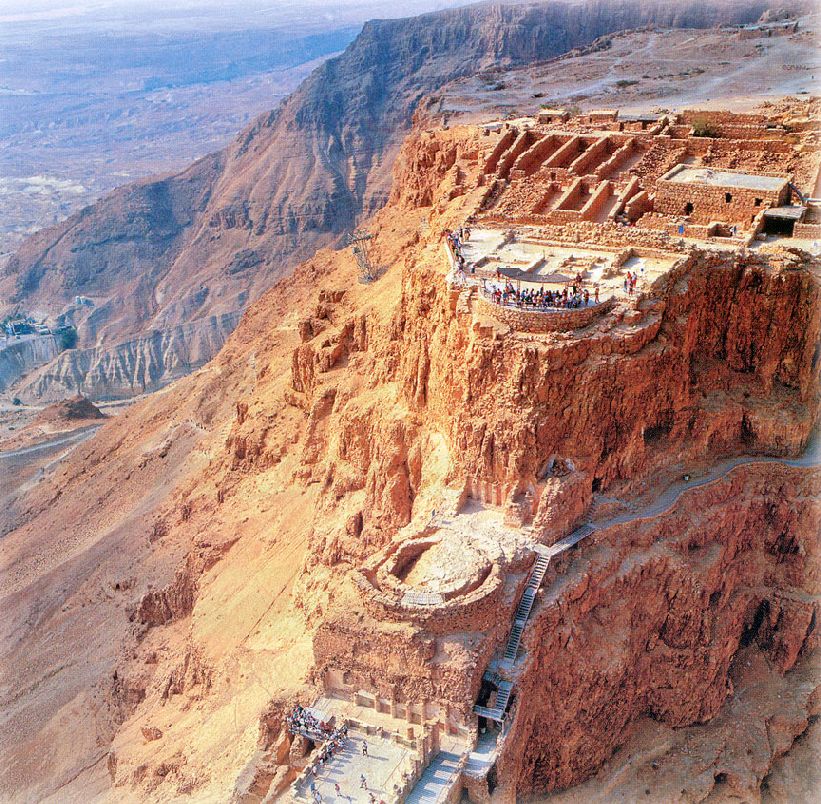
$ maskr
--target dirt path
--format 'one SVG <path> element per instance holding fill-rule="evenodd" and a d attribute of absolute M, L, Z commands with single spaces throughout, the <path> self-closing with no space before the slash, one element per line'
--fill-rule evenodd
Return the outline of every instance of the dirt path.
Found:
<path fill-rule="evenodd" d="M 0 452 L 0 472 L 6 462 L 17 458 L 42 452 L 49 453 L 64 445 L 71 444 L 75 446 L 93 435 L 93 434 L 102 424 L 92 424 L 80 428 L 67 435 L 60 434 L 55 437 L 32 446 L 6 452 Z"/>
<path fill-rule="evenodd" d="M 49 468 L 63 459 L 80 444 L 94 435 L 102 424 L 92 424 L 81 428 L 69 434 L 59 434 L 48 440 L 35 445 L 5 452 L 0 452 L 0 536 L 13 526 L 15 516 L 15 504 L 20 494 L 33 485 Z"/>
<path fill-rule="evenodd" d="M 591 521 L 590 525 L 599 530 L 640 519 L 655 517 L 665 513 L 677 503 L 681 495 L 693 489 L 721 480 L 738 467 L 744 465 L 777 463 L 792 467 L 812 467 L 821 465 L 821 450 L 818 440 L 808 445 L 801 457 L 795 459 L 764 456 L 741 456 L 721 461 L 713 465 L 704 475 L 673 483 L 652 502 L 639 509 L 614 516 L 603 520 Z"/>

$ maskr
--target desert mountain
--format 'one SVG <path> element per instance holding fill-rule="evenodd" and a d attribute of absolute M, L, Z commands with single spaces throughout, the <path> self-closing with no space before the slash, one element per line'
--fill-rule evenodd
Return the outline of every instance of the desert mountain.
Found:
<path fill-rule="evenodd" d="M 343 54 L 322 64 L 281 107 L 261 117 L 223 151 L 203 159 L 181 173 L 124 187 L 60 224 L 31 237 L 11 259 L 0 284 L 6 308 L 65 315 L 79 327 L 79 348 L 62 354 L 24 379 L 15 393 L 23 398 L 57 399 L 80 391 L 94 398 L 126 396 L 153 389 L 207 361 L 219 349 L 248 303 L 320 246 L 333 244 L 361 218 L 385 203 L 394 156 L 417 111 L 424 111 L 425 99 L 445 83 L 488 67 L 524 64 L 553 57 L 611 32 L 645 26 L 698 27 L 754 21 L 772 5 L 768 2 L 707 4 L 690 2 L 556 2 L 531 5 L 479 5 L 406 19 L 369 22 Z M 89 298 L 94 307 L 74 305 L 76 295 Z"/>
<path fill-rule="evenodd" d="M 586 800 L 757 800 L 766 777 L 797 798 L 782 756 L 799 763 L 816 709 L 818 467 L 806 450 L 818 419 L 819 262 L 796 239 L 754 248 L 693 222 L 690 243 L 669 236 L 661 210 L 643 210 L 637 226 L 581 218 L 582 208 L 554 210 L 566 223 L 545 223 L 537 256 L 598 274 L 619 295 L 595 308 L 540 312 L 506 309 L 456 281 L 442 233 L 479 214 L 473 244 L 511 244 L 489 216 L 530 208 L 534 183 L 560 171 L 578 194 L 582 179 L 555 161 L 606 170 L 619 187 L 656 183 L 671 162 L 693 157 L 716 171 L 763 162 L 818 165 L 813 125 L 781 142 L 782 123 L 818 112 L 806 102 L 771 120 L 755 115 L 715 118 L 741 139 L 692 137 L 684 119 L 656 120 L 657 130 L 601 130 L 590 120 L 567 120 L 568 132 L 472 127 L 412 131 L 397 158 L 389 201 L 370 218 L 376 260 L 389 269 L 373 284 L 361 284 L 352 254 L 324 248 L 252 304 L 214 361 L 109 421 L 4 511 L 0 553 L 3 673 L 0 686 L 0 791 L 5 800 L 269 801 L 288 796 L 318 752 L 286 728 L 286 714 L 327 694 L 358 709 L 357 719 L 403 726 L 401 733 L 368 732 L 381 749 L 431 754 L 430 735 L 477 739 L 476 702 L 491 707 L 489 684 L 513 678 L 517 689 L 491 763 L 458 773 L 474 801 L 513 801 L 588 784 Z M 551 560 L 534 600 L 512 675 L 498 662 L 539 550 L 555 548 L 585 515 L 593 524 L 587 537 Z M 638 295 L 619 290 L 627 268 L 644 276 Z M 416 603 L 434 585 L 440 602 Z M 613 774 L 602 782 L 592 777 L 609 762 Z"/>

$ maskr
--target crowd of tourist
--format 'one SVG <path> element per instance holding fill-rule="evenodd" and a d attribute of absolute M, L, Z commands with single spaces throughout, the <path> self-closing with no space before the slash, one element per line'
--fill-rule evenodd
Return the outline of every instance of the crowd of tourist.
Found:
<path fill-rule="evenodd" d="M 325 742 L 323 750 L 330 744 L 342 745 L 347 737 L 347 726 L 343 724 L 342 728 L 335 728 L 329 723 L 320 720 L 308 710 L 297 704 L 291 714 L 286 717 L 287 730 L 293 734 L 302 734 Z"/>
<path fill-rule="evenodd" d="M 463 252 L 463 244 L 470 239 L 471 231 L 469 227 L 463 226 L 455 230 L 445 230 L 444 235 L 450 249 L 454 256 L 456 280 L 459 284 L 463 284 L 466 277 L 465 269 L 467 264 Z M 471 266 L 471 273 L 475 273 L 475 266 Z"/>
<path fill-rule="evenodd" d="M 347 723 L 337 728 L 331 723 L 318 718 L 313 712 L 297 704 L 290 714 L 286 716 L 286 725 L 289 733 L 303 735 L 320 744 L 319 750 L 307 770 L 307 781 L 312 801 L 316 804 L 322 804 L 323 798 L 318 785 L 320 770 L 350 743 Z M 361 773 L 359 781 L 359 789 L 367 792 L 370 804 L 387 804 L 372 789 L 365 775 Z M 345 798 L 350 801 L 354 800 L 354 795 L 343 794 L 342 783 L 349 781 L 344 778 L 333 783 L 334 793 L 332 800 L 336 801 Z M 411 774 L 404 770 L 401 775 L 403 785 L 406 789 L 412 780 Z M 369 758 L 369 748 L 367 740 L 361 740 L 361 753 L 364 758 Z M 398 784 L 393 784 L 394 797 L 398 799 L 402 789 Z M 332 781 L 326 778 L 325 783 Z M 378 761 L 383 758 L 375 757 Z"/>
<path fill-rule="evenodd" d="M 578 284 L 564 287 L 561 291 L 542 288 L 537 290 L 532 288 L 518 289 L 509 281 L 502 285 L 484 281 L 483 292 L 488 299 L 499 305 L 519 307 L 525 309 L 537 310 L 558 309 L 576 309 L 599 303 L 599 287 L 595 286 L 592 298 L 589 289 L 583 288 Z"/>
<path fill-rule="evenodd" d="M 569 280 L 561 290 L 529 287 L 523 288 L 516 286 L 497 269 L 495 283 L 486 279 L 482 279 L 482 291 L 485 297 L 496 304 L 534 310 L 569 309 L 577 309 L 599 304 L 599 286 L 595 285 L 592 290 L 584 286 L 584 280 L 581 274 L 577 274 L 575 280 Z M 454 230 L 446 230 L 442 233 L 454 257 L 453 280 L 457 286 L 463 286 L 467 283 L 466 269 L 467 265 L 463 252 L 463 245 L 470 240 L 471 230 L 467 225 Z M 628 270 L 624 279 L 624 291 L 629 297 L 634 295 L 639 275 Z M 470 265 L 470 272 L 475 274 L 475 265 Z"/>
<path fill-rule="evenodd" d="M 287 729 L 292 734 L 300 734 L 322 743 L 310 772 L 314 778 L 318 773 L 318 769 L 333 759 L 337 752 L 341 751 L 348 740 L 348 728 L 346 723 L 337 728 L 330 723 L 320 720 L 312 712 L 297 704 L 286 718 Z M 322 800 L 312 777 L 309 784 L 313 800 L 319 804 Z"/>

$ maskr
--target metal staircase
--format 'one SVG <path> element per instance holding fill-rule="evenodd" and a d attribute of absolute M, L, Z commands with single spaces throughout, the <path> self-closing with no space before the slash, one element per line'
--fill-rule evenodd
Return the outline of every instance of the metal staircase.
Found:
<path fill-rule="evenodd" d="M 502 666 L 508 669 L 512 669 L 515 663 L 526 623 L 526 619 L 515 619 L 508 640 L 503 656 Z"/>
<path fill-rule="evenodd" d="M 504 671 L 512 671 L 515 665 L 525 628 L 534 604 L 538 590 L 542 583 L 552 557 L 567 550 L 594 532 L 594 528 L 588 524 L 584 524 L 567 536 L 549 548 L 537 546 L 536 550 L 537 556 L 516 609 L 512 626 L 499 667 Z M 488 670 L 483 678 L 498 688 L 494 707 L 476 705 L 473 710 L 477 715 L 502 723 L 510 700 L 514 682 L 504 680 L 504 676 L 494 670 Z"/>
<path fill-rule="evenodd" d="M 496 697 L 495 708 L 504 712 L 508 705 L 513 688 L 513 683 L 508 681 L 501 681 L 498 690 Z"/>

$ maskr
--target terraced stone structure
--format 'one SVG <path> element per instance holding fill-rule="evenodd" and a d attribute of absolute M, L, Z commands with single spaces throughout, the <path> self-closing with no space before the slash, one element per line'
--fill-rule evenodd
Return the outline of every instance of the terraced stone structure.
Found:
<path fill-rule="evenodd" d="M 646 293 L 695 246 L 722 248 L 757 247 L 771 233 L 816 239 L 820 211 L 813 197 L 820 184 L 821 148 L 815 128 L 803 126 L 794 134 L 782 122 L 763 115 L 689 112 L 676 114 L 620 116 L 618 110 L 602 110 L 572 117 L 562 109 L 545 109 L 534 117 L 482 125 L 483 135 L 494 140 L 480 160 L 476 205 L 469 216 L 468 236 L 446 246 L 451 282 L 463 290 L 456 306 L 464 311 L 470 306 L 482 315 L 522 332 L 547 333 L 587 328 L 612 309 L 616 320 L 636 320 L 635 311 Z M 565 292 L 565 299 L 556 305 L 520 295 Z M 509 291 L 501 304 L 492 291 L 506 287 Z M 567 287 L 576 295 L 575 304 L 567 304 Z M 481 289 L 474 301 L 470 286 Z"/>

